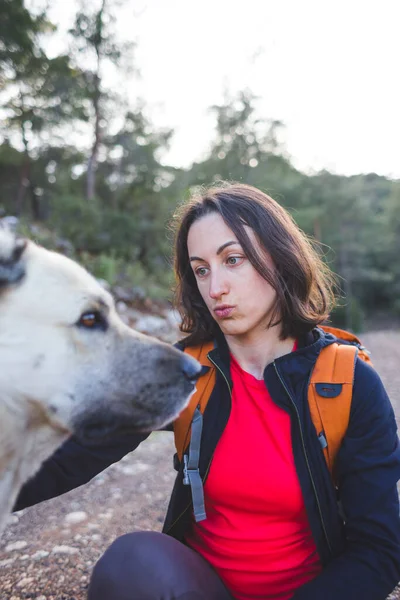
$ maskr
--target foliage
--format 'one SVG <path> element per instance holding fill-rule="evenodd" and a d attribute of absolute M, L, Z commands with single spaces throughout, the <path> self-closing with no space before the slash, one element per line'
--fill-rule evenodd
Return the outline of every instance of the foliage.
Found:
<path fill-rule="evenodd" d="M 39 14 L 32 15 L 21 0 L 0 0 L 0 109 L 2 117 L 0 152 L 0 214 L 20 215 L 21 229 L 41 243 L 65 252 L 81 261 L 97 276 L 114 285 L 138 286 L 153 298 L 169 298 L 172 280 L 169 262 L 171 247 L 167 225 L 175 208 L 194 186 L 223 179 L 247 182 L 269 193 L 290 211 L 301 228 L 319 241 L 324 258 L 340 277 L 341 299 L 331 318 L 335 324 L 357 330 L 376 314 L 386 314 L 389 320 L 400 316 L 400 183 L 372 173 L 345 178 L 325 171 L 309 176 L 295 169 L 279 140 L 282 123 L 265 117 L 257 108 L 257 99 L 248 89 L 226 97 L 221 104 L 210 109 L 215 118 L 215 134 L 206 157 L 185 170 L 169 167 L 160 159 L 171 141 L 172 129 L 157 130 L 148 118 L 146 104 L 138 99 L 133 103 L 106 85 L 104 70 L 106 63 L 118 72 L 139 71 L 132 58 L 135 45 L 118 39 L 116 24 L 117 8 L 124 0 L 97 0 L 92 3 L 80 2 L 69 37 L 69 53 L 50 57 L 45 46 L 56 30 L 44 10 Z M 85 142 L 76 147 L 77 131 L 86 131 Z"/>
<path fill-rule="evenodd" d="M 117 94 L 106 89 L 103 82 L 104 74 L 104 67 L 108 62 L 118 70 L 124 69 L 129 71 L 126 61 L 130 58 L 134 45 L 131 41 L 123 43 L 117 39 L 115 29 L 116 19 L 115 15 L 121 0 L 102 0 L 90 3 L 81 0 L 74 24 L 69 33 L 72 39 L 71 52 L 77 64 L 86 64 L 82 72 L 85 85 L 85 98 L 88 107 L 93 139 L 91 149 L 88 157 L 86 183 L 86 198 L 92 201 L 96 193 L 96 172 L 104 137 L 107 133 L 107 127 L 112 119 L 113 112 L 121 100 Z"/>

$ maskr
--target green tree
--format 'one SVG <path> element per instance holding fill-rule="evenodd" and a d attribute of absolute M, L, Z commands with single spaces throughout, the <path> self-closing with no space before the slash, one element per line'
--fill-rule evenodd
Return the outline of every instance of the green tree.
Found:
<path fill-rule="evenodd" d="M 249 90 L 245 90 L 232 97 L 227 94 L 222 105 L 214 105 L 210 109 L 216 118 L 216 124 L 215 137 L 211 144 L 209 155 L 203 162 L 193 165 L 191 172 L 191 183 L 200 183 L 219 179 L 245 181 L 249 181 L 254 174 L 254 169 L 261 163 L 265 163 L 269 157 L 278 155 L 281 151 L 278 135 L 279 130 L 283 125 L 280 121 L 257 117 L 256 106 L 256 97 Z"/>
<path fill-rule="evenodd" d="M 23 0 L 0 0 L 0 90 L 7 84 L 9 79 L 14 79 L 17 69 L 22 70 L 26 61 L 26 57 L 33 55 L 38 35 L 48 28 L 49 25 L 45 17 L 45 14 L 41 14 L 36 17 L 32 16 L 25 6 Z"/>
<path fill-rule="evenodd" d="M 23 210 L 26 192 L 30 193 L 32 215 L 36 219 L 40 218 L 40 196 L 33 175 L 32 163 L 39 155 L 42 147 L 57 141 L 57 133 L 62 140 L 61 129 L 63 124 L 72 120 L 86 118 L 82 103 L 83 80 L 79 71 L 71 68 L 68 55 L 62 55 L 50 59 L 43 48 L 43 40 L 54 32 L 55 26 L 47 20 L 45 12 L 38 17 L 31 16 L 20 0 L 9 2 L 3 0 L 2 9 L 11 11 L 8 14 L 9 28 L 5 31 L 0 46 L 2 50 L 0 64 L 4 78 L 3 90 L 1 96 L 4 117 L 0 131 L 4 138 L 8 139 L 23 151 L 23 158 L 20 165 L 19 180 L 15 197 L 14 212 L 19 215 Z"/>
<path fill-rule="evenodd" d="M 107 64 L 112 65 L 117 69 L 123 68 L 122 63 L 131 56 L 134 44 L 118 40 L 115 27 L 117 8 L 121 5 L 121 1 L 113 0 L 101 0 L 94 5 L 81 0 L 79 9 L 76 15 L 74 25 L 70 32 L 72 39 L 72 52 L 77 63 L 88 65 L 83 72 L 85 83 L 86 96 L 90 109 L 90 122 L 92 126 L 92 142 L 87 165 L 86 196 L 88 200 L 92 200 L 96 193 L 96 171 L 99 160 L 99 154 L 104 138 L 107 134 L 107 127 L 114 114 L 119 112 L 114 109 L 121 101 L 118 95 L 107 90 L 104 83 L 104 70 Z"/>
<path fill-rule="evenodd" d="M 128 112 L 120 129 L 115 135 L 104 137 L 104 146 L 106 150 L 106 158 L 99 166 L 98 173 L 99 177 L 98 194 L 103 200 L 105 206 L 107 206 L 107 198 L 112 198 L 112 205 L 114 210 L 120 211 L 130 219 L 130 240 L 135 242 L 136 258 L 148 266 L 158 261 L 165 250 L 165 225 L 173 209 L 168 196 L 168 188 L 174 178 L 174 170 L 162 165 L 160 161 L 160 154 L 167 149 L 172 135 L 172 130 L 155 130 L 145 115 L 145 109 L 143 105 L 135 111 Z"/>
<path fill-rule="evenodd" d="M 400 252 L 400 181 L 397 181 L 392 187 L 391 193 L 384 212 L 383 219 L 386 227 L 385 250 L 382 257 L 385 262 L 386 268 L 390 270 L 391 278 L 387 287 L 387 296 L 396 316 L 400 318 L 400 264 L 399 260 Z"/>

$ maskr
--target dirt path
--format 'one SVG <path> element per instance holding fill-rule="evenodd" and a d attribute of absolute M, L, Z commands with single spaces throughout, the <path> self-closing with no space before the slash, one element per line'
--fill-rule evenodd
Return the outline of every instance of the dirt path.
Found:
<path fill-rule="evenodd" d="M 13 515 L 0 544 L 0 600 L 85 600 L 88 581 L 92 566 L 108 545 L 118 536 L 128 531 L 141 530 L 160 530 L 175 473 L 172 468 L 172 434 L 158 433 L 153 435 L 136 451 L 108 469 L 86 485 L 63 496 Z M 363 340 L 372 352 L 373 361 L 381 375 L 395 407 L 397 418 L 400 425 L 400 333 L 377 332 L 363 335 Z M 400 600 L 400 589 L 391 597 Z"/>

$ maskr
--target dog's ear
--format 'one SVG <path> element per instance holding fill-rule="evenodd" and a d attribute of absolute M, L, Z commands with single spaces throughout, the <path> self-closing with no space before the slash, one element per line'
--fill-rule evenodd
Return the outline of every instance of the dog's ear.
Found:
<path fill-rule="evenodd" d="M 27 241 L 23 239 L 17 238 L 13 232 L 9 228 L 0 226 L 0 289 L 19 282 L 22 280 L 25 274 L 25 268 L 22 259 L 23 254 L 27 245 Z"/>

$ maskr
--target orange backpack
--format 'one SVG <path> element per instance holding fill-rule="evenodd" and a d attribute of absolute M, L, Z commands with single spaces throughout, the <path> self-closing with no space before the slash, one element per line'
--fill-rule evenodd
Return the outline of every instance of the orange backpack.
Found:
<path fill-rule="evenodd" d="M 325 326 L 320 326 L 323 330 L 336 336 L 339 341 L 322 348 L 313 369 L 308 390 L 308 400 L 312 420 L 322 447 L 327 465 L 332 477 L 335 458 L 347 429 L 349 420 L 352 396 L 355 362 L 357 355 L 366 362 L 372 364 L 367 351 L 356 336 L 344 330 Z M 193 417 L 199 413 L 203 414 L 215 383 L 216 375 L 216 370 L 215 366 L 208 357 L 208 353 L 214 348 L 213 343 L 209 342 L 197 347 L 189 347 L 184 350 L 196 359 L 203 365 L 209 367 L 209 371 L 198 380 L 195 393 L 192 397 L 188 406 L 174 423 L 175 445 L 180 462 L 190 441 Z"/>

